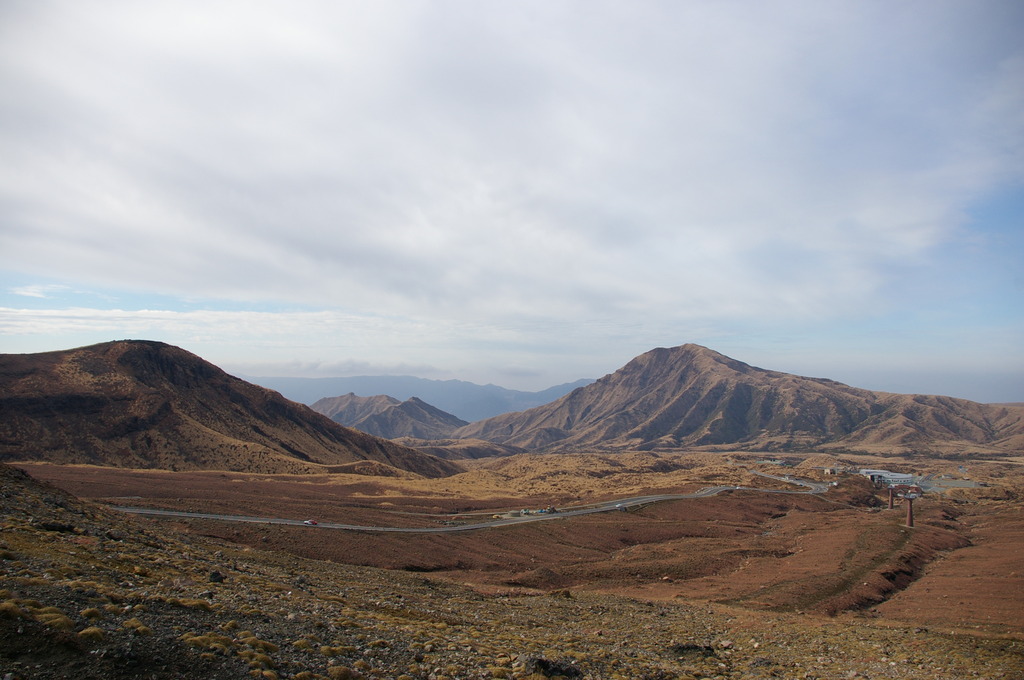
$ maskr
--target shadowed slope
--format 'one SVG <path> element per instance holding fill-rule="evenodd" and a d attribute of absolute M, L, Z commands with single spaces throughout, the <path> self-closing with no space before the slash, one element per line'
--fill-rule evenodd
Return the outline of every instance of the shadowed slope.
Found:
<path fill-rule="evenodd" d="M 237 379 L 189 352 L 160 342 L 121 341 L 64 351 L 27 355 L 0 355 L 0 458 L 7 460 L 41 460 L 63 463 L 86 463 L 127 467 L 181 469 L 223 469 L 260 472 L 302 472 L 370 460 L 428 476 L 443 476 L 460 471 L 454 464 L 342 426 L 300 404 L 286 400 L 277 393 Z"/>

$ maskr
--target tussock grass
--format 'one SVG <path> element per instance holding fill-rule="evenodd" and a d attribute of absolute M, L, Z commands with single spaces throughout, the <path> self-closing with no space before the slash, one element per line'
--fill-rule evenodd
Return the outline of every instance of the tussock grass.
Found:
<path fill-rule="evenodd" d="M 137 618 L 133 617 L 123 622 L 122 627 L 133 632 L 135 635 L 142 636 L 152 635 L 154 631 Z"/>
<path fill-rule="evenodd" d="M 226 655 L 230 654 L 236 643 L 233 638 L 215 633 L 210 633 L 203 635 L 198 635 L 189 632 L 182 635 L 179 639 L 194 648 Z"/>
<path fill-rule="evenodd" d="M 104 630 L 98 627 L 93 626 L 84 629 L 77 634 L 80 639 L 92 641 L 96 642 L 101 641 L 107 636 Z"/>
<path fill-rule="evenodd" d="M 239 637 L 237 641 L 248 646 L 255 650 L 274 653 L 279 651 L 278 645 L 261 639 L 253 635 L 243 637 Z"/>
<path fill-rule="evenodd" d="M 277 667 L 269 655 L 265 654 L 250 649 L 248 650 L 241 650 L 236 653 L 239 657 L 246 660 L 251 667 L 262 669 L 271 669 Z"/>
<path fill-rule="evenodd" d="M 73 629 L 75 623 L 68 617 L 61 613 L 38 613 L 33 616 L 36 620 L 45 625 L 60 630 L 69 631 Z"/>
<path fill-rule="evenodd" d="M 212 611 L 215 609 L 215 605 L 204 599 L 192 598 L 180 598 L 182 599 L 171 597 L 166 601 L 171 604 L 187 608 L 197 609 L 205 611 Z"/>
<path fill-rule="evenodd" d="M 8 600 L 0 603 L 0 618 L 10 620 L 23 619 L 28 618 L 28 615 L 15 601 Z"/>

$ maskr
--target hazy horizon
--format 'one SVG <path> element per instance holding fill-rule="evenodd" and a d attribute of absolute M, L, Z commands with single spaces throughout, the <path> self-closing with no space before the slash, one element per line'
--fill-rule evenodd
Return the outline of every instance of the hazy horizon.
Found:
<path fill-rule="evenodd" d="M 132 336 L 180 345 L 231 372 L 262 376 L 413 375 L 533 391 L 611 372 L 649 349 L 697 343 L 752 365 L 884 391 L 943 394 L 985 402 L 1024 401 L 1024 3 L 1011 0 L 706 2 L 653 0 L 630 3 L 401 1 L 288 3 L 100 0 L 85 4 L 44 1 L 0 3 L 0 254 L 0 353 L 58 350 Z"/>

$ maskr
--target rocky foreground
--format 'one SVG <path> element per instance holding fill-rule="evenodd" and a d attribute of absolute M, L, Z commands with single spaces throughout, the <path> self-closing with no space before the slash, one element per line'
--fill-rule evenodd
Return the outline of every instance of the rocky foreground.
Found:
<path fill-rule="evenodd" d="M 1010 637 L 988 637 L 884 624 L 867 617 L 827 618 L 757 613 L 717 606 L 643 601 L 562 591 L 543 595 L 514 590 L 485 593 L 418 575 L 319 562 L 193 537 L 163 534 L 164 525 L 135 520 L 77 500 L 14 469 L 0 465 L 2 520 L 0 531 L 0 678 L 390 678 L 413 679 L 542 678 L 645 679 L 708 678 L 1024 678 L 1024 642 Z"/>

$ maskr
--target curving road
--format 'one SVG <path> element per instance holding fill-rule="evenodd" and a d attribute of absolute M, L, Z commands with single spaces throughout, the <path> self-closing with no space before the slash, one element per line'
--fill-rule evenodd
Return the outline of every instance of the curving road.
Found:
<path fill-rule="evenodd" d="M 523 516 L 492 519 L 481 523 L 435 527 L 386 527 L 353 525 L 325 522 L 319 523 L 313 528 L 373 532 L 422 533 L 442 533 L 478 530 L 531 522 L 552 520 L 604 512 L 621 511 L 666 501 L 710 497 L 726 491 L 741 490 L 780 494 L 820 494 L 827 491 L 829 484 L 751 471 L 755 475 L 805 487 L 805 490 L 780 490 L 728 485 L 707 487 L 691 494 L 671 494 L 640 496 L 563 509 L 556 513 L 546 514 L 532 514 Z M 297 526 L 306 526 L 302 520 L 257 517 L 176 511 L 120 506 L 109 506 L 115 510 L 128 513 L 159 517 L 169 517 Z"/>

